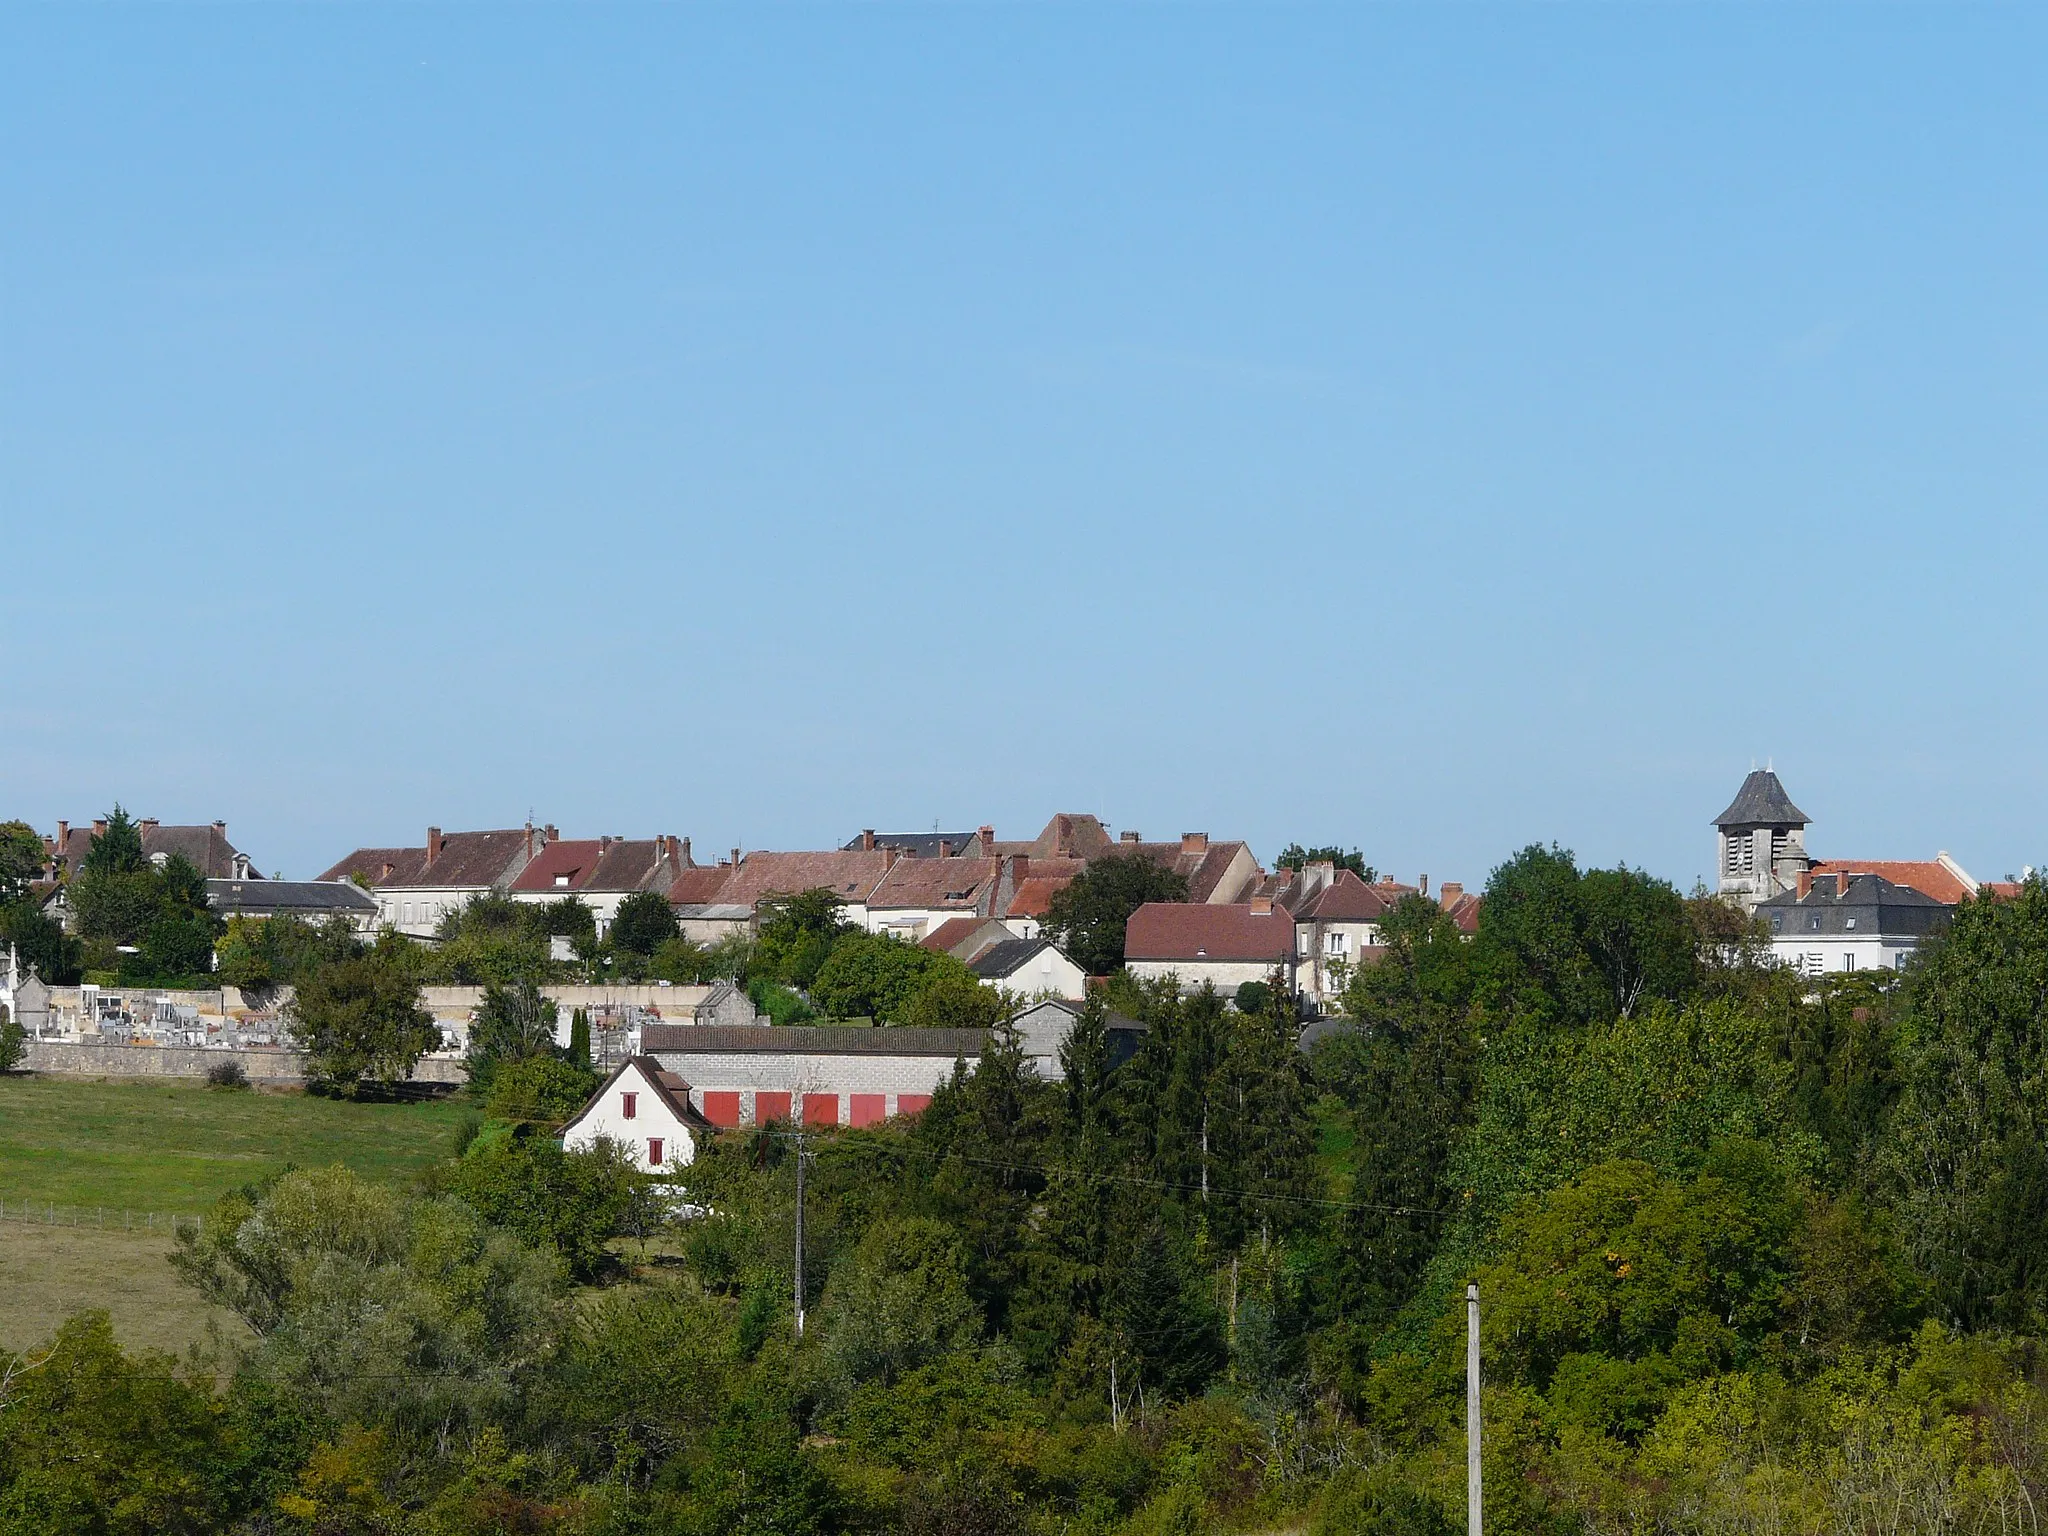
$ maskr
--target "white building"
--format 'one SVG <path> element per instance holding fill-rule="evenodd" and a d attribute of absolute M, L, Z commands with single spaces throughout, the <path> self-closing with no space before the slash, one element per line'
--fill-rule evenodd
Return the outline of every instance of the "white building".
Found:
<path fill-rule="evenodd" d="M 1051 998 L 1079 1001 L 1086 998 L 1087 977 L 1081 966 L 1044 938 L 1011 938 L 986 946 L 966 962 L 982 982 L 1032 999 Z"/>
<path fill-rule="evenodd" d="M 433 937 L 442 918 L 480 895 L 507 892 L 525 867 L 556 835 L 553 826 L 443 834 L 438 827 L 429 827 L 423 848 L 361 848 L 321 875 L 321 881 L 352 880 L 366 887 L 379 905 L 379 925 L 416 937 Z"/>
<path fill-rule="evenodd" d="M 585 1150 L 607 1139 L 625 1148 L 642 1171 L 659 1174 L 694 1162 L 700 1138 L 712 1134 L 712 1129 L 691 1103 L 691 1086 L 648 1055 L 633 1057 L 614 1072 L 563 1130 L 563 1145 L 570 1150 Z"/>
<path fill-rule="evenodd" d="M 1147 903 L 1131 915 L 1126 932 L 1126 969 L 1139 979 L 1154 980 L 1172 976 L 1188 991 L 1207 984 L 1227 998 L 1246 982 L 1267 982 L 1276 976 L 1290 993 L 1296 986 L 1296 937 L 1293 916 L 1267 898 L 1257 898 L 1245 904 Z"/>
<path fill-rule="evenodd" d="M 1807 975 L 1900 969 L 1922 942 L 1945 926 L 1953 909 L 1920 891 L 1872 873 L 1841 873 L 1816 877 L 1803 871 L 1796 877 L 1793 888 L 1756 903 L 1755 913 L 1768 924 L 1774 960 Z"/>
<path fill-rule="evenodd" d="M 643 1031 L 643 1048 L 674 1076 L 689 1083 L 689 1103 L 712 1124 L 724 1128 L 800 1118 L 808 1127 L 861 1126 L 922 1110 L 959 1061 L 972 1065 L 986 1046 L 986 1033 L 979 1030 L 852 1026 L 757 1026 L 649 1025 Z"/>

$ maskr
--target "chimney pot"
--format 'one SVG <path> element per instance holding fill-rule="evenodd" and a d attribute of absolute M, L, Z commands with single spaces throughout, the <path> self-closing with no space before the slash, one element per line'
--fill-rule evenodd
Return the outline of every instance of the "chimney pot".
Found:
<path fill-rule="evenodd" d="M 873 852 L 876 847 L 876 835 L 874 829 L 863 829 L 861 836 L 861 850 L 865 852 Z"/>
<path fill-rule="evenodd" d="M 985 823 L 978 830 L 978 835 L 983 845 L 984 856 L 993 854 L 995 838 L 993 827 Z"/>
<path fill-rule="evenodd" d="M 215 829 L 225 832 L 226 824 L 225 819 L 216 819 L 212 824 Z"/>

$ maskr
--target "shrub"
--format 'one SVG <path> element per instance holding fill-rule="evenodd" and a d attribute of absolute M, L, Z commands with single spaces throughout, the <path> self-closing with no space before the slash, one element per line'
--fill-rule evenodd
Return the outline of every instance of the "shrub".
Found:
<path fill-rule="evenodd" d="M 560 1124 L 573 1116 L 590 1097 L 598 1079 L 587 1065 L 550 1056 L 533 1056 L 499 1063 L 490 1080 L 485 1109 L 493 1118 Z"/>
<path fill-rule="evenodd" d="M 229 1090 L 247 1090 L 250 1086 L 247 1074 L 241 1062 L 231 1058 L 215 1063 L 207 1069 L 206 1080 L 210 1088 Z"/>

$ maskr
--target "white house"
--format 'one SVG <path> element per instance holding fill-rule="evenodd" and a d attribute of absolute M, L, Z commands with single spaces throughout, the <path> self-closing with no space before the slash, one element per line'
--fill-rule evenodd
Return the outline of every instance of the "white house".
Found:
<path fill-rule="evenodd" d="M 1793 888 L 1757 902 L 1755 912 L 1768 923 L 1773 956 L 1778 963 L 1808 975 L 1903 968 L 1909 956 L 1930 936 L 1946 926 L 1953 908 L 1919 891 L 1872 873 L 1848 872 L 1817 876 L 1803 871 L 1795 876 Z"/>
<path fill-rule="evenodd" d="M 1134 976 L 1147 981 L 1173 976 L 1190 991 L 1206 983 L 1227 997 L 1245 982 L 1265 982 L 1276 975 L 1291 993 L 1296 983 L 1296 939 L 1294 917 L 1267 898 L 1256 898 L 1247 904 L 1147 903 L 1133 912 L 1126 929 L 1126 969 Z"/>
<path fill-rule="evenodd" d="M 983 983 L 1033 998 L 1048 997 L 1078 1001 L 1086 998 L 1086 974 L 1080 966 L 1044 938 L 1012 938 L 995 943 L 980 950 L 967 964 Z"/>
<path fill-rule="evenodd" d="M 689 840 L 665 836 L 642 840 L 615 838 L 552 840 L 531 859 L 511 883 L 510 895 L 517 902 L 544 905 L 569 896 L 581 901 L 592 911 L 598 935 L 605 936 L 627 896 L 649 890 L 666 896 L 691 863 Z"/>
<path fill-rule="evenodd" d="M 321 875 L 321 881 L 353 880 L 367 887 L 379 906 L 379 924 L 416 937 L 432 937 L 443 917 L 479 895 L 505 892 L 536 855 L 557 837 L 554 827 L 522 828 L 444 834 L 439 827 L 429 827 L 423 848 L 360 848 Z"/>
<path fill-rule="evenodd" d="M 713 1135 L 713 1128 L 691 1104 L 689 1085 L 650 1055 L 631 1058 L 613 1073 L 564 1129 L 563 1144 L 569 1150 L 588 1149 L 604 1138 L 625 1147 L 642 1171 L 659 1174 L 693 1162 L 701 1139 Z"/>

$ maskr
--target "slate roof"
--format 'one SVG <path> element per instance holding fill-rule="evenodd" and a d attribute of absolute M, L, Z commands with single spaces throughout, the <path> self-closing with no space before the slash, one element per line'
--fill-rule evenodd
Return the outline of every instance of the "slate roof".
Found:
<path fill-rule="evenodd" d="M 904 857 L 888 870 L 866 901 L 871 909 L 921 909 L 977 911 L 988 903 L 1000 873 L 999 859 L 952 857 L 942 859 Z"/>
<path fill-rule="evenodd" d="M 1875 924 L 1857 931 L 1859 936 L 1918 935 L 1930 932 L 1944 923 L 1952 907 L 1915 889 L 1871 873 L 1838 874 L 1814 881 L 1804 898 L 1794 891 L 1784 891 L 1756 904 L 1759 913 L 1773 920 L 1773 934 L 1788 941 L 1810 934 L 1837 935 L 1848 932 L 1847 918 L 1855 917 Z M 1799 926 L 1781 927 L 1777 921 L 1790 913 L 1803 919 Z M 1806 914 L 1820 914 L 1818 928 L 1804 925 Z"/>
<path fill-rule="evenodd" d="M 320 913 L 349 912 L 366 916 L 376 913 L 377 903 L 367 892 L 347 881 L 289 881 L 254 878 L 247 880 L 207 879 L 208 906 L 219 915 L 267 916 L 279 913 Z"/>
<path fill-rule="evenodd" d="M 984 981 L 998 981 L 1013 975 L 1043 951 L 1054 947 L 1044 938 L 1022 939 L 1014 938 L 995 943 L 984 949 L 967 963 L 977 976 Z"/>
<path fill-rule="evenodd" d="M 1285 962 L 1292 957 L 1295 943 L 1293 918 L 1281 907 L 1263 913 L 1250 904 L 1147 903 L 1131 915 L 1126 932 L 1126 958 L 1130 960 L 1171 961 L 1242 961 Z"/>
<path fill-rule="evenodd" d="M 1767 769 L 1750 771 L 1730 806 L 1713 822 L 1718 827 L 1769 824 L 1806 825 L 1810 819 L 1790 801 L 1780 781 L 1773 771 Z"/>
<path fill-rule="evenodd" d="M 788 1054 L 937 1056 L 949 1059 L 978 1057 L 987 1044 L 987 1032 L 973 1029 L 929 1029 L 887 1026 L 716 1026 L 647 1024 L 642 1027 L 643 1050 L 676 1054 Z"/>

